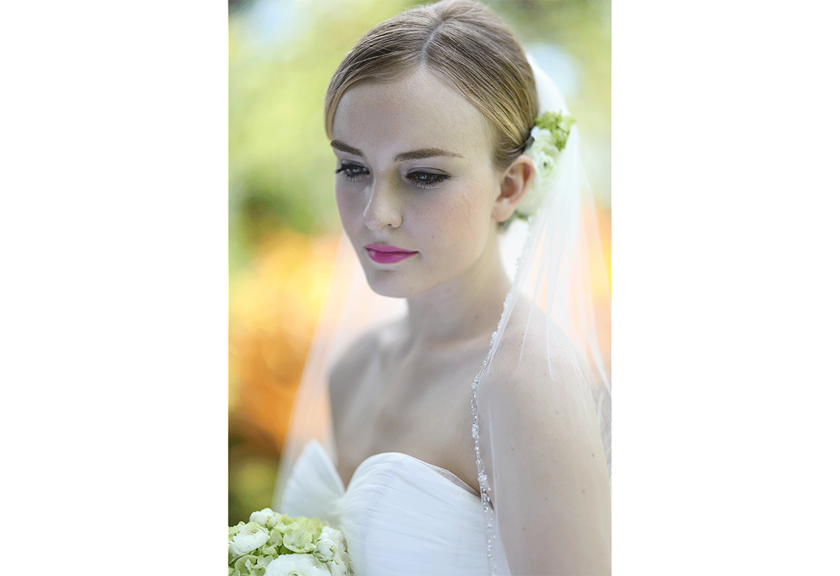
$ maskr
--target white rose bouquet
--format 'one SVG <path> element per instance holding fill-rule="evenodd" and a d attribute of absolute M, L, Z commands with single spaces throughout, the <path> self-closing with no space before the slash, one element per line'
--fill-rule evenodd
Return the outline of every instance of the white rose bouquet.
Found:
<path fill-rule="evenodd" d="M 229 528 L 229 576 L 352 576 L 346 542 L 341 532 L 328 526 L 319 519 L 302 517 L 292 518 L 285 514 L 279 514 L 268 508 L 251 514 L 249 523 L 242 522 Z"/>

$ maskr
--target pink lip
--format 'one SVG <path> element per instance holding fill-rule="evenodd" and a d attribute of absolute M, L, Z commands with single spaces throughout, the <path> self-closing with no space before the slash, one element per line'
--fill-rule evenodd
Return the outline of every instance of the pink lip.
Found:
<path fill-rule="evenodd" d="M 417 253 L 417 251 L 411 251 L 388 245 L 367 244 L 365 247 L 370 258 L 375 262 L 383 264 L 389 264 L 401 261 Z"/>

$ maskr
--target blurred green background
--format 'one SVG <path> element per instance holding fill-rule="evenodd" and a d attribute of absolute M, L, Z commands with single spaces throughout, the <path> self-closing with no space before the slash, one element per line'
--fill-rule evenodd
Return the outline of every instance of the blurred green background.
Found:
<path fill-rule="evenodd" d="M 229 241 L 230 293 L 229 330 L 229 525 L 248 519 L 250 512 L 270 506 L 276 473 L 295 390 L 320 311 L 341 229 L 333 197 L 334 160 L 323 129 L 322 104 L 328 81 L 343 56 L 370 27 L 418 2 L 392 0 L 254 0 L 229 2 Z M 607 1 L 488 0 L 484 2 L 508 22 L 543 69 L 553 77 L 563 91 L 581 134 L 582 153 L 597 202 L 605 252 L 609 266 L 610 242 L 611 3 Z"/>

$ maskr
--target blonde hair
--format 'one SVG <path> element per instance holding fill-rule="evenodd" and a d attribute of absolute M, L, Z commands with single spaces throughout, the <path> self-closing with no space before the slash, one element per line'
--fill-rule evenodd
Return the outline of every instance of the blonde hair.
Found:
<path fill-rule="evenodd" d="M 507 167 L 524 149 L 538 112 L 538 101 L 533 73 L 521 44 L 505 23 L 489 9 L 472 0 L 444 0 L 434 4 L 413 8 L 384 21 L 368 32 L 345 57 L 332 77 L 325 99 L 325 122 L 327 135 L 331 138 L 334 115 L 342 95 L 353 86 L 362 82 L 385 83 L 392 82 L 425 65 L 456 87 L 483 115 L 494 129 L 496 137 L 494 163 L 499 170 Z"/>

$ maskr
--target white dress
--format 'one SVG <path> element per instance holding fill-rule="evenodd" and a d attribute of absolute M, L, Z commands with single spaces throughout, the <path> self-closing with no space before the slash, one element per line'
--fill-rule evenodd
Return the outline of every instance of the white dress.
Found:
<path fill-rule="evenodd" d="M 357 576 L 452 576 L 485 575 L 489 573 L 482 503 L 476 492 L 450 472 L 402 453 L 384 453 L 371 456 L 358 467 L 346 489 L 331 459 L 320 444 L 312 440 L 304 449 L 294 467 L 284 492 L 281 511 L 291 516 L 316 517 L 343 531 L 347 541 L 352 567 Z M 508 574 L 507 562 L 497 540 L 494 552 L 499 574 Z"/>

